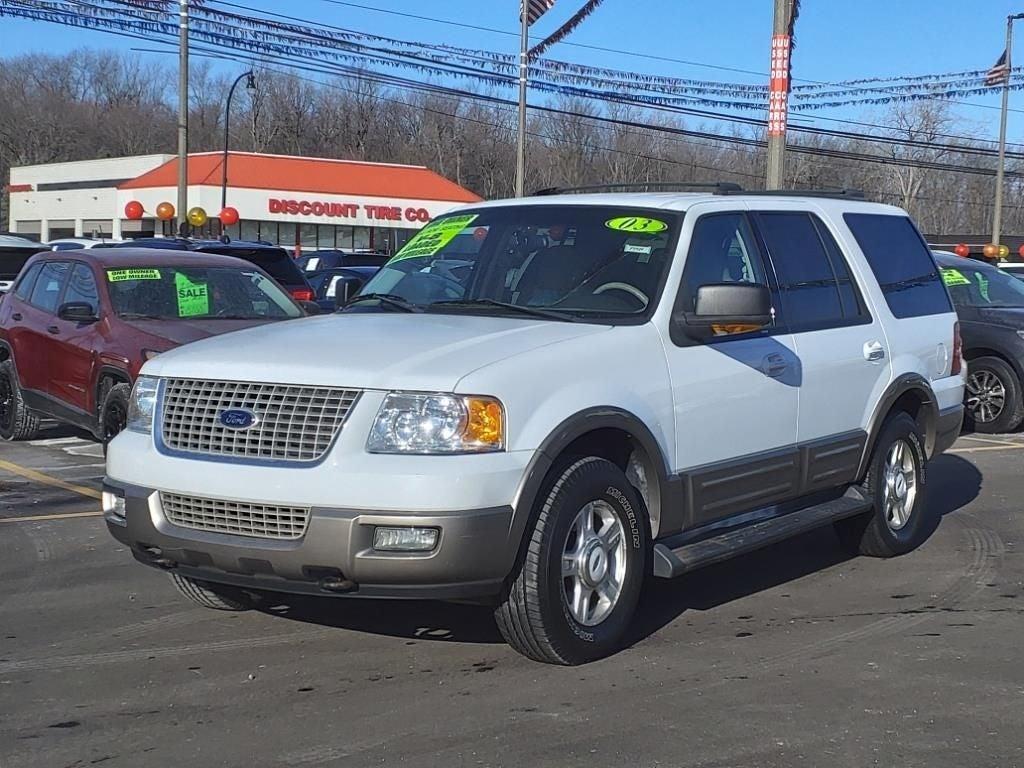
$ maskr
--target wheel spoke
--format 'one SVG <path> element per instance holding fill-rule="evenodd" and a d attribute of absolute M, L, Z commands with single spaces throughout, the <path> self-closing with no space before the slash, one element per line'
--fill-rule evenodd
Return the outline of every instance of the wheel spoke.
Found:
<path fill-rule="evenodd" d="M 574 580 L 574 588 L 571 607 L 573 615 L 580 623 L 586 623 L 590 599 L 593 591 L 585 585 L 581 579 Z"/>
<path fill-rule="evenodd" d="M 563 578 L 575 576 L 577 572 L 577 561 L 575 555 L 568 553 L 564 553 L 562 556 L 562 568 L 561 572 Z"/>
<path fill-rule="evenodd" d="M 612 579 L 608 579 L 597 588 L 598 595 L 610 605 L 614 605 L 619 595 L 620 589 L 619 585 Z"/>
<path fill-rule="evenodd" d="M 614 550 L 622 539 L 622 532 L 621 527 L 615 521 L 606 524 L 599 534 L 599 537 L 609 551 Z"/>

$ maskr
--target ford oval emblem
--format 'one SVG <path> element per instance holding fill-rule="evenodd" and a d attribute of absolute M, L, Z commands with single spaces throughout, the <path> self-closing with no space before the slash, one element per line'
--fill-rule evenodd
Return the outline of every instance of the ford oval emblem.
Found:
<path fill-rule="evenodd" d="M 225 428 L 233 430 L 243 430 L 248 429 L 254 426 L 258 423 L 258 418 L 256 414 L 250 410 L 246 409 L 229 409 L 221 412 L 218 416 L 219 423 Z"/>

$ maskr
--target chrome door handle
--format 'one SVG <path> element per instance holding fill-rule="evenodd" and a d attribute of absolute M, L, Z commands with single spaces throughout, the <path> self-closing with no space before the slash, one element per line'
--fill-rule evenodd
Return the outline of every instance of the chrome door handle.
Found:
<path fill-rule="evenodd" d="M 761 370 L 766 375 L 773 378 L 779 378 L 788 370 L 789 366 L 785 358 L 780 354 L 773 353 L 765 356 L 762 362 Z"/>
<path fill-rule="evenodd" d="M 876 362 L 885 359 L 885 350 L 881 343 L 877 341 L 865 342 L 863 349 L 863 353 L 866 360 L 870 362 Z"/>

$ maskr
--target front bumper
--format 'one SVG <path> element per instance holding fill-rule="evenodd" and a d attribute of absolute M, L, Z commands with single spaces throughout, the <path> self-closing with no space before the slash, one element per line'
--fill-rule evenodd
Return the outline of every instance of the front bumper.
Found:
<path fill-rule="evenodd" d="M 165 517 L 157 490 L 107 479 L 103 489 L 125 497 L 125 518 L 105 515 L 111 535 L 129 547 L 139 562 L 201 580 L 260 590 L 300 594 L 435 599 L 487 598 L 497 595 L 518 554 L 518 543 L 512 539 L 512 506 L 502 506 L 453 512 L 395 512 L 313 507 L 305 534 L 299 539 L 281 540 L 206 531 L 176 526 Z M 374 529 L 379 525 L 439 527 L 441 533 L 435 550 L 425 553 L 378 552 L 372 549 Z"/>

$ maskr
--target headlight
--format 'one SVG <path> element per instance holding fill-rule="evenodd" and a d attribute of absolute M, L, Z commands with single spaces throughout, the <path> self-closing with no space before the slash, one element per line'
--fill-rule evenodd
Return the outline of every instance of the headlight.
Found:
<path fill-rule="evenodd" d="M 155 377 L 145 376 L 140 376 L 136 381 L 131 394 L 128 411 L 126 429 L 133 431 L 147 434 L 152 432 L 155 407 L 159 380 Z"/>
<path fill-rule="evenodd" d="M 393 392 L 387 395 L 381 406 L 367 441 L 367 450 L 372 453 L 448 454 L 500 451 L 504 448 L 505 438 L 504 412 L 501 403 L 496 398 L 447 394 L 426 394 Z"/>

